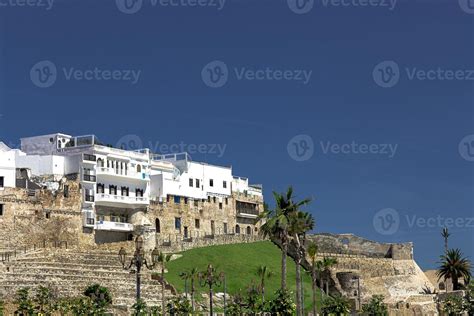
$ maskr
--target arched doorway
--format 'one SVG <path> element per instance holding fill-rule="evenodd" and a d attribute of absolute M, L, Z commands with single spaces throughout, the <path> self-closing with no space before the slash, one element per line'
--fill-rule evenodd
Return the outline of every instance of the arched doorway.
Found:
<path fill-rule="evenodd" d="M 161 232 L 160 221 L 157 217 L 155 220 L 155 223 L 156 233 L 160 233 Z"/>
<path fill-rule="evenodd" d="M 246 234 L 249 235 L 251 235 L 251 227 L 249 226 L 247 226 L 246 230 Z"/>
<path fill-rule="evenodd" d="M 238 225 L 236 225 L 235 232 L 236 234 L 240 234 L 240 226 Z"/>

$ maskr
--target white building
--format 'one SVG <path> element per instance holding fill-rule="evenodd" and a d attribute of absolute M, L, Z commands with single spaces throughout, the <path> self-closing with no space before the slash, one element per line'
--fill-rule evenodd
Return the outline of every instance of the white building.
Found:
<path fill-rule="evenodd" d="M 130 151 L 105 146 L 93 135 L 75 137 L 58 133 L 21 139 L 21 150 L 11 149 L 0 142 L 0 187 L 16 187 L 16 169 L 29 169 L 32 176 L 52 176 L 60 178 L 68 174 L 79 174 L 83 195 L 83 226 L 97 231 L 121 233 L 127 233 L 135 230 L 130 220 L 134 210 L 147 208 L 151 201 L 164 201 L 171 196 L 202 200 L 209 199 L 223 199 L 231 196 L 233 192 L 262 197 L 262 187 L 249 185 L 248 179 L 232 176 L 232 168 L 212 165 L 192 161 L 187 153 L 167 155 L 152 154 L 148 149 Z"/>

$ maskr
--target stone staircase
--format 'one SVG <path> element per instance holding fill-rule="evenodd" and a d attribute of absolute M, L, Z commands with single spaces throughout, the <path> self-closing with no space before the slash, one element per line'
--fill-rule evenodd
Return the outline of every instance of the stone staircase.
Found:
<path fill-rule="evenodd" d="M 81 296 L 84 289 L 90 284 L 97 283 L 108 288 L 111 292 L 114 306 L 121 309 L 130 307 L 135 303 L 136 283 L 136 274 L 123 270 L 116 253 L 94 250 L 86 252 L 79 252 L 73 249 L 42 249 L 20 255 L 9 262 L 5 262 L 0 278 L 0 298 L 7 299 L 12 298 L 18 289 L 26 287 L 33 289 L 41 285 L 50 287 L 58 297 L 74 297 Z M 148 306 L 161 306 L 161 282 L 151 279 L 151 272 L 145 268 L 142 272 L 141 281 L 141 296 L 146 302 Z M 169 299 L 172 293 L 167 286 L 165 294 Z"/>

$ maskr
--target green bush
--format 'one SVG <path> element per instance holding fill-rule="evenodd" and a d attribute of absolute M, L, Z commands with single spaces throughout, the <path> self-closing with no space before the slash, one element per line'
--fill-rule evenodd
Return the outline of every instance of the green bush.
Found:
<path fill-rule="evenodd" d="M 27 288 L 22 288 L 17 291 L 16 296 L 16 300 L 15 302 L 17 306 L 17 310 L 15 311 L 15 315 L 17 315 L 28 316 L 33 315 L 34 311 L 33 304 L 29 296 L 29 289 Z"/>
<path fill-rule="evenodd" d="M 446 299 L 443 303 L 443 311 L 450 316 L 454 316 L 459 315 L 465 310 L 464 299 L 458 296 L 451 295 L 446 298 Z"/>
<path fill-rule="evenodd" d="M 276 314 L 284 316 L 287 315 L 293 315 L 296 311 L 296 305 L 293 301 L 292 297 L 292 293 L 287 290 L 278 289 L 275 294 L 275 298 L 269 302 L 269 310 L 272 314 Z"/>
<path fill-rule="evenodd" d="M 112 304 L 112 298 L 108 288 L 102 286 L 98 284 L 92 284 L 86 288 L 83 294 L 87 297 L 90 298 L 94 306 L 96 311 L 102 311 Z"/>
<path fill-rule="evenodd" d="M 192 314 L 192 306 L 190 301 L 185 297 L 180 296 L 174 299 L 170 302 L 169 302 L 167 307 L 170 315 L 188 315 Z"/>
<path fill-rule="evenodd" d="M 349 315 L 350 311 L 350 305 L 349 301 L 345 298 L 341 296 L 328 296 L 323 300 L 321 310 L 322 315 L 329 316 L 338 316 Z"/>
<path fill-rule="evenodd" d="M 364 304 L 362 307 L 362 311 L 363 315 L 376 316 L 388 316 L 388 309 L 386 305 L 384 303 L 384 296 L 380 295 L 373 295 L 368 304 Z"/>

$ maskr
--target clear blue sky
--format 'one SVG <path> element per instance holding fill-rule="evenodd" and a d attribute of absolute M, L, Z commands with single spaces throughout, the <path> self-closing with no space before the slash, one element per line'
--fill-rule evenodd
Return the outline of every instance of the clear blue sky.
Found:
<path fill-rule="evenodd" d="M 371 239 L 389 242 L 414 241 L 416 260 L 425 268 L 434 267 L 442 250 L 441 225 L 410 224 L 419 217 L 425 220 L 440 216 L 464 222 L 452 228 L 451 247 L 460 247 L 470 258 L 474 256 L 474 206 L 474 163 L 463 158 L 457 147 L 463 137 L 474 134 L 474 73 L 471 80 L 445 80 L 437 73 L 434 80 L 409 79 L 413 70 L 461 70 L 466 79 L 474 66 L 474 14 L 454 0 L 397 1 L 395 8 L 324 5 L 323 0 L 315 0 L 312 10 L 303 15 L 293 12 L 285 0 L 227 0 L 223 8 L 155 5 L 149 0 L 144 0 L 141 9 L 133 15 L 121 12 L 114 1 L 56 0 L 51 8 L 0 6 L 0 139 L 16 145 L 20 137 L 45 133 L 96 134 L 105 142 L 113 144 L 126 135 L 137 135 L 143 144 L 219 144 L 226 147 L 223 156 L 213 153 L 209 145 L 207 154 L 194 153 L 192 159 L 233 166 L 236 174 L 250 177 L 252 182 L 264 184 L 266 199 L 271 201 L 271 190 L 282 191 L 292 183 L 299 198 L 315 197 L 308 210 L 315 215 L 318 232 L 353 233 Z M 136 84 L 123 80 L 67 80 L 66 75 L 71 68 L 84 70 L 95 69 L 141 71 Z M 299 70 L 312 71 L 308 83 L 292 80 L 238 80 L 241 69 L 274 70 Z M 327 143 L 334 144 L 391 144 L 397 148 L 392 158 L 385 154 L 347 153 L 323 152 Z M 397 62 L 400 72 L 399 82 L 392 87 L 382 88 L 373 80 L 374 67 L 384 60 Z M 229 79 L 221 88 L 209 88 L 202 79 L 203 66 L 218 59 L 227 65 Z M 31 79 L 30 72 L 35 63 L 50 60 L 57 67 L 57 79 L 51 87 L 39 88 Z M 295 161 L 286 149 L 290 139 L 300 134 L 308 135 L 313 143 L 314 154 L 307 160 Z M 384 235 L 373 221 L 375 213 L 386 208 L 395 209 L 400 218 L 399 229 Z"/>

